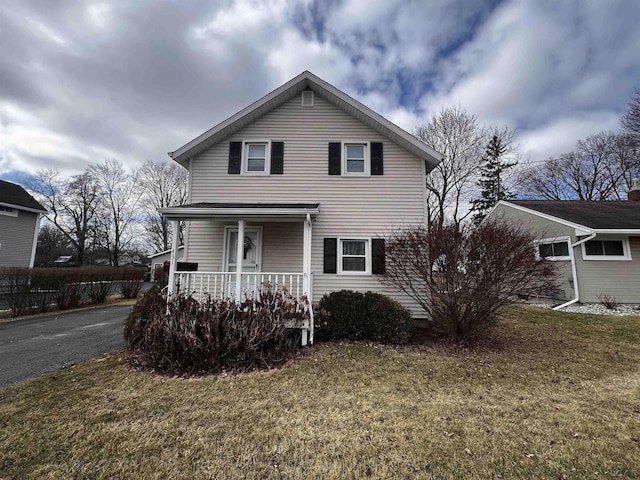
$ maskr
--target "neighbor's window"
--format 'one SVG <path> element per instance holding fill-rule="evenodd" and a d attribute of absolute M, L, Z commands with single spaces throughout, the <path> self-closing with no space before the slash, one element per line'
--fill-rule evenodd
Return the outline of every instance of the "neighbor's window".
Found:
<path fill-rule="evenodd" d="M 538 244 L 538 253 L 541 258 L 545 258 L 551 260 L 558 260 L 566 258 L 569 258 L 569 249 L 568 244 L 565 240 L 561 242 L 547 242 Z"/>
<path fill-rule="evenodd" d="M 585 243 L 584 250 L 585 258 L 590 258 L 588 257 L 603 259 L 627 259 L 626 253 L 625 242 L 622 240 L 590 240 Z"/>
<path fill-rule="evenodd" d="M 341 239 L 339 248 L 340 254 L 340 272 L 347 273 L 365 273 L 368 271 L 369 259 L 369 249 L 368 240 L 362 239 Z"/>
<path fill-rule="evenodd" d="M 268 166 L 267 159 L 267 142 L 252 142 L 245 144 L 245 172 L 262 173 L 268 173 L 267 166 Z"/>
<path fill-rule="evenodd" d="M 369 163 L 367 160 L 368 153 L 367 151 L 367 143 L 345 143 L 343 155 L 344 161 L 344 166 L 343 170 L 345 174 L 354 174 L 367 175 L 369 172 Z"/>
<path fill-rule="evenodd" d="M 1 205 L 0 206 L 0 214 L 10 216 L 17 216 L 17 210 L 14 208 Z"/>

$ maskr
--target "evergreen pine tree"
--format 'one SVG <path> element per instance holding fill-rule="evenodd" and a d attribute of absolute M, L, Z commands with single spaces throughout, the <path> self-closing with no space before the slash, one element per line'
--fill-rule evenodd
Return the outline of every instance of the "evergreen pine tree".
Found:
<path fill-rule="evenodd" d="M 506 170 L 516 165 L 518 162 L 503 162 L 502 157 L 506 152 L 507 148 L 498 136 L 494 135 L 487 146 L 485 155 L 483 159 L 483 164 L 480 170 L 482 175 L 477 184 L 481 189 L 481 197 L 476 199 L 472 200 L 472 211 L 476 211 L 473 217 L 474 224 L 479 224 L 498 201 L 514 198 L 514 195 L 507 191 L 503 183 L 502 173 Z"/>

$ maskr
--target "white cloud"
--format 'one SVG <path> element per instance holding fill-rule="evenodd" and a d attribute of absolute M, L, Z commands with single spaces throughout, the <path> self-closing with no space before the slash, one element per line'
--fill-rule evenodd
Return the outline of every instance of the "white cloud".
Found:
<path fill-rule="evenodd" d="M 0 7 L 0 43 L 14 54 L 0 57 L 0 170 L 14 169 L 32 171 L 46 164 L 78 172 L 89 163 L 113 157 L 133 165 L 148 159 L 166 159 L 166 151 L 175 149 L 306 69 L 310 70 L 409 131 L 441 107 L 458 103 L 487 123 L 506 124 L 520 130 L 520 142 L 528 155 L 549 156 L 573 147 L 578 139 L 602 129 L 613 128 L 640 75 L 638 56 L 640 49 L 640 2 L 585 0 L 506 0 L 494 9 L 473 0 L 399 0 L 372 2 L 365 0 L 324 1 L 304 0 L 228 0 L 217 2 L 120 2 L 113 0 L 88 1 L 79 9 L 77 3 L 63 0 L 42 4 L 25 0 L 16 7 Z"/>
<path fill-rule="evenodd" d="M 580 116 L 566 117 L 554 120 L 537 128 L 523 132 L 519 137 L 520 151 L 524 157 L 534 161 L 539 161 L 568 152 L 574 149 L 578 140 L 602 131 L 617 131 L 619 123 L 619 116 L 613 111 L 597 111 L 587 113 Z"/>

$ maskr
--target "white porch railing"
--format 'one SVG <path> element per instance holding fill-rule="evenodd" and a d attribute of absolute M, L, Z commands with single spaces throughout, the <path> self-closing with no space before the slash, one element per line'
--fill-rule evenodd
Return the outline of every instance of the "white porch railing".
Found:
<path fill-rule="evenodd" d="M 241 287 L 240 298 L 236 296 L 237 282 L 237 272 L 182 272 L 176 271 L 175 276 L 175 287 L 174 292 L 192 296 L 195 300 L 204 301 L 209 297 L 213 299 L 227 299 L 244 301 L 246 299 L 256 298 L 264 285 L 268 285 L 279 290 L 285 290 L 300 303 L 300 307 L 308 311 L 309 317 L 302 325 L 291 326 L 302 330 L 302 346 L 309 342 L 313 343 L 314 329 L 314 314 L 311 304 L 312 299 L 308 292 L 312 291 L 312 278 L 305 279 L 306 274 L 289 272 L 281 273 L 257 272 L 241 272 Z"/>
<path fill-rule="evenodd" d="M 236 291 L 237 285 L 237 272 L 176 272 L 176 292 L 187 294 L 200 301 L 204 300 L 209 296 L 216 299 L 237 299 Z M 304 273 L 297 273 L 241 272 L 241 290 L 239 300 L 255 298 L 263 285 L 267 284 L 279 290 L 285 290 L 292 296 L 300 301 L 303 296 L 308 294 L 305 290 Z"/>

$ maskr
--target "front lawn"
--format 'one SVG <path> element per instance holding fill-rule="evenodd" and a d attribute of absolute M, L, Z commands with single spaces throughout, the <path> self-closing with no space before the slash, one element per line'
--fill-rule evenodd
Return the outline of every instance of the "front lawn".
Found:
<path fill-rule="evenodd" d="M 534 308 L 510 308 L 492 335 L 471 351 L 445 345 L 393 347 L 361 344 L 323 344 L 306 350 L 303 355 L 281 370 L 234 376 L 187 379 L 160 377 L 127 369 L 121 353 L 94 360 L 0 391 L 0 478 L 132 478 L 139 479 L 184 478 L 310 478 L 640 478 L 640 319 L 636 317 L 605 317 L 558 313 Z"/>

